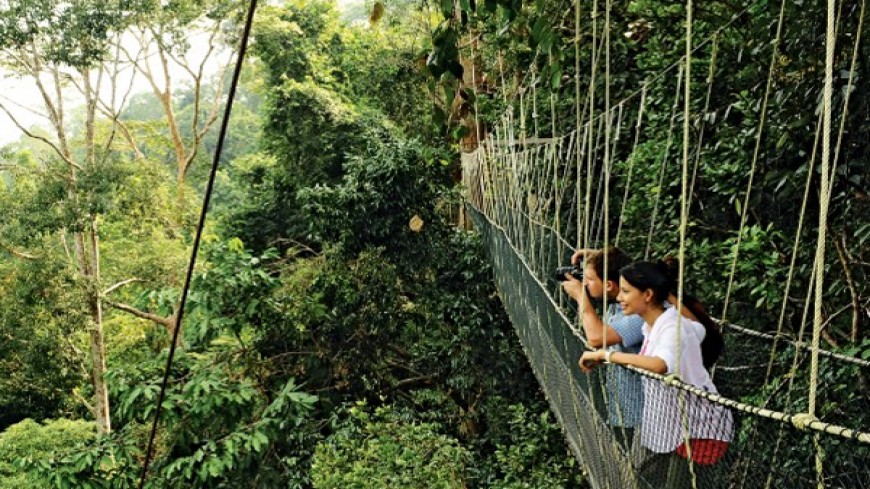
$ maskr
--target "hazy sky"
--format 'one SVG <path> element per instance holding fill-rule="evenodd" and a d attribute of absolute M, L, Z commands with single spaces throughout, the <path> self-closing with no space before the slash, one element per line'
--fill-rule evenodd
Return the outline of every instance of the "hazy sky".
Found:
<path fill-rule="evenodd" d="M 46 109 L 39 91 L 32 77 L 19 77 L 9 72 L 0 70 L 0 102 L 11 111 L 21 125 L 28 129 L 34 126 L 49 128 L 49 120 L 45 117 Z M 151 87 L 143 76 L 135 72 L 129 65 L 119 74 L 118 83 L 121 93 L 116 97 L 119 104 L 123 93 L 132 85 L 131 94 L 151 91 Z M 0 144 L 6 144 L 20 138 L 23 134 L 6 113 L 0 110 Z M 70 87 L 63 91 L 65 111 L 68 118 L 75 108 L 83 104 L 83 98 L 75 88 Z M 191 39 L 192 48 L 188 54 L 188 59 L 198 64 L 206 54 L 206 44 L 204 36 L 201 42 L 196 42 L 196 38 Z M 221 63 L 225 63 L 231 53 L 226 52 L 218 54 L 213 53 L 206 68 L 206 74 L 213 73 Z M 171 65 L 170 70 L 175 88 L 179 87 L 189 76 L 176 65 Z M 112 99 L 109 84 L 104 82 L 102 92 L 104 101 L 108 102 Z M 124 42 L 131 51 L 138 45 L 131 37 L 130 42 Z M 151 63 L 156 71 L 160 74 L 158 63 Z M 53 90 L 54 84 L 47 84 L 48 89 Z"/>

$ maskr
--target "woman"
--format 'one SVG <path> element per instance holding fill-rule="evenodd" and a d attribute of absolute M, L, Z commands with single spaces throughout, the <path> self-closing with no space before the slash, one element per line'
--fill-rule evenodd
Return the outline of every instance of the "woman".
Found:
<path fill-rule="evenodd" d="M 699 321 L 679 317 L 676 307 L 668 307 L 667 300 L 676 290 L 676 282 L 671 275 L 671 267 L 664 263 L 638 262 L 620 269 L 620 291 L 617 297 L 625 314 L 637 314 L 644 319 L 644 341 L 639 354 L 598 351 L 585 352 L 579 361 L 581 369 L 587 372 L 602 362 L 629 365 L 663 375 L 677 374 L 682 381 L 711 393 L 718 392 L 706 368 L 714 363 L 722 349 L 722 338 L 716 325 L 694 300 L 683 304 Z M 644 377 L 644 408 L 640 439 L 641 445 L 654 454 L 674 454 L 685 459 L 690 458 L 697 465 L 713 465 L 723 457 L 733 436 L 733 420 L 730 411 L 695 395 L 669 386 L 657 380 Z M 682 475 L 676 474 L 674 461 L 668 456 L 668 463 L 647 463 L 646 480 L 667 478 L 667 484 L 661 487 L 678 487 L 691 475 L 684 470 Z M 690 440 L 688 450 L 684 442 Z"/>

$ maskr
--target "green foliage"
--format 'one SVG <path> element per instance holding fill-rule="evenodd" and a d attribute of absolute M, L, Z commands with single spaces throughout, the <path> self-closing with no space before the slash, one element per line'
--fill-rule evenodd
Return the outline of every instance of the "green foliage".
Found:
<path fill-rule="evenodd" d="M 23 2 L 9 2 L 0 7 L 0 49 L 14 49 L 38 44 L 43 49 L 46 61 L 82 68 L 90 66 L 108 55 L 111 37 L 135 21 L 143 10 L 153 8 L 156 4 L 151 0 L 126 0 L 98 1 L 84 0 L 73 2 L 63 2 L 55 0 L 40 0 Z"/>
<path fill-rule="evenodd" d="M 338 254 L 326 262 L 319 261 L 294 267 L 284 279 L 285 287 L 278 296 L 285 309 L 283 319 L 267 325 L 258 340 L 257 349 L 267 358 L 274 358 L 275 368 L 285 372 L 304 371 L 309 383 L 348 400 L 374 396 L 389 389 L 401 371 L 399 354 L 389 345 L 403 333 L 409 315 L 402 307 L 405 300 L 396 268 L 378 253 L 368 252 L 352 260 Z M 287 357 L 284 352 L 293 352 Z"/>
<path fill-rule="evenodd" d="M 454 439 L 440 433 L 437 425 L 404 421 L 391 409 L 384 407 L 375 409 L 373 413 L 368 413 L 363 405 L 348 409 L 349 416 L 330 437 L 318 444 L 312 465 L 313 488 L 324 489 L 351 488 L 405 488 L 409 487 L 460 488 L 466 487 L 465 467 L 469 460 L 469 453 Z"/>
<path fill-rule="evenodd" d="M 485 475 L 487 482 L 484 486 L 502 489 L 563 488 L 582 487 L 582 480 L 577 469 L 577 462 L 567 450 L 559 424 L 554 420 L 547 406 L 543 404 L 534 406 L 542 411 L 537 412 L 522 404 L 513 404 L 500 411 L 493 411 L 494 423 L 500 431 L 490 434 L 488 441 L 495 445 L 493 456 L 482 460 L 481 475 Z"/>
<path fill-rule="evenodd" d="M 74 288 L 75 280 L 73 273 L 58 257 L 48 256 L 37 261 L 23 260 L 5 266 L 0 260 L 0 293 L 6 301 L 4 307 L 0 308 L 0 332 L 4 339 L 0 344 L 0 428 L 29 417 L 39 420 L 68 414 L 74 405 L 70 394 L 84 378 L 84 373 L 80 368 L 79 359 L 74 350 L 76 345 L 84 347 L 78 336 L 86 323 L 86 314 L 78 291 Z"/>
<path fill-rule="evenodd" d="M 46 460 L 56 456 L 62 456 L 93 440 L 97 434 L 95 424 L 86 421 L 65 419 L 49 420 L 39 423 L 28 418 L 0 432 L 0 489 L 27 488 L 40 489 L 54 487 L 32 467 L 28 468 L 28 461 Z"/>
<path fill-rule="evenodd" d="M 228 220 L 229 232 L 239 236 L 256 250 L 272 246 L 271 240 L 280 237 L 306 242 L 306 224 L 297 201 L 297 193 L 302 188 L 319 184 L 332 184 L 340 181 L 345 173 L 350 154 L 370 145 L 375 147 L 388 137 L 388 123 L 369 111 L 359 110 L 342 97 L 310 82 L 300 83 L 289 79 L 276 92 L 264 133 L 269 151 L 275 159 L 262 159 L 247 167 L 241 178 L 260 188 L 264 194 L 248 195 Z M 258 219 L 263 215 L 269 215 L 269 220 Z"/>
<path fill-rule="evenodd" d="M 333 186 L 317 186 L 300 191 L 298 197 L 303 210 L 310 220 L 309 235 L 317 241 L 332 243 L 350 256 L 367 247 L 383 247 L 396 256 L 417 249 L 427 249 L 427 238 L 438 235 L 439 217 L 434 211 L 434 204 L 445 187 L 447 179 L 443 168 L 427 166 L 419 145 L 413 142 L 388 142 L 352 159 L 347 166 L 345 176 L 340 184 Z M 415 214 L 424 221 L 424 232 L 415 233 L 407 225 Z"/>
<path fill-rule="evenodd" d="M 181 380 L 170 387 L 163 404 L 162 420 L 147 487 L 203 486 L 264 487 L 281 479 L 300 476 L 304 468 L 286 455 L 300 456 L 299 447 L 304 447 L 313 431 L 306 424 L 317 398 L 299 391 L 293 380 L 289 380 L 267 398 L 253 382 L 251 368 L 259 368 L 241 352 L 228 351 L 222 353 L 178 355 L 173 373 Z M 31 466 L 60 487 L 127 487 L 137 481 L 141 468 L 142 448 L 146 443 L 159 389 L 164 358 L 156 358 L 149 364 L 139 364 L 129 371 L 110 371 L 118 431 L 70 454 L 53 459 L 32 462 Z M 261 486 L 252 480 L 251 474 L 258 474 Z"/>
<path fill-rule="evenodd" d="M 390 28 L 392 42 L 380 33 L 345 27 L 338 22 L 336 13 L 329 2 L 292 2 L 282 7 L 266 7 L 260 12 L 253 49 L 263 63 L 267 86 L 263 140 L 269 159 L 246 160 L 238 170 L 243 182 L 259 188 L 261 193 L 247 193 L 225 222 L 229 234 L 238 236 L 256 251 L 275 245 L 278 238 L 313 245 L 297 193 L 309 187 L 341 184 L 346 177 L 352 157 L 384 155 L 383 144 L 394 144 L 403 129 L 420 134 L 421 105 L 416 101 L 425 91 L 424 79 L 413 59 L 413 37 L 400 27 Z M 398 126 L 389 116 L 402 122 Z"/>
<path fill-rule="evenodd" d="M 266 322 L 274 320 L 278 305 L 269 299 L 272 291 L 277 285 L 277 278 L 267 269 L 278 256 L 274 249 L 266 250 L 261 256 L 255 256 L 245 249 L 243 243 L 237 238 L 226 242 L 216 241 L 205 243 L 203 251 L 206 265 L 195 277 L 189 304 L 190 311 L 185 332 L 185 339 L 189 340 L 193 349 L 205 347 L 222 335 L 232 335 L 241 341 L 242 334 L 252 328 L 257 330 Z"/>

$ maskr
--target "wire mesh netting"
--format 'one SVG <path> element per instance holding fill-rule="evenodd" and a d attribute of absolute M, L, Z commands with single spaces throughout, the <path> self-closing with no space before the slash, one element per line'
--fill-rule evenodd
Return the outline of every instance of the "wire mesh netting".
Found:
<path fill-rule="evenodd" d="M 866 362 L 846 362 L 834 357 L 821 357 L 819 381 L 819 418 L 825 421 L 802 426 L 801 407 L 805 404 L 809 349 L 785 338 L 746 334 L 726 328 L 726 352 L 712 373 L 721 396 L 669 378 L 609 363 L 584 375 L 577 364 L 585 348 L 575 312 L 552 275 L 555 268 L 569 263 L 573 249 L 564 236 L 572 236 L 573 202 L 560 194 L 574 177 L 569 170 L 538 163 L 535 179 L 524 164 L 548 152 L 554 155 L 572 152 L 572 141 L 566 140 L 530 152 L 508 151 L 489 159 L 485 150 L 465 155 L 463 172 L 472 220 L 490 255 L 498 288 L 526 353 L 553 410 L 564 429 L 566 440 L 594 488 L 817 488 L 870 488 L 870 437 L 864 424 L 870 404 L 865 386 L 869 373 Z M 550 215 L 568 215 L 564 225 Z M 840 395 L 844 389 L 850 390 L 852 397 Z"/>

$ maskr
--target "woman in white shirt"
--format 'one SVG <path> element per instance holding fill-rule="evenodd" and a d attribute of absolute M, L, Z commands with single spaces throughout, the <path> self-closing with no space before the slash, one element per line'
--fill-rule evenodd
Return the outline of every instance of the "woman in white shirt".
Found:
<path fill-rule="evenodd" d="M 682 381 L 712 393 L 718 392 L 706 368 L 714 363 L 722 349 L 722 338 L 717 326 L 704 312 L 695 300 L 684 301 L 683 307 L 688 307 L 699 322 L 679 316 L 676 307 L 666 307 L 668 297 L 676 288 L 676 282 L 670 274 L 671 267 L 664 263 L 637 262 L 620 269 L 620 291 L 617 298 L 626 314 L 639 314 L 644 320 L 644 342 L 639 354 L 598 350 L 584 353 L 579 362 L 582 370 L 588 371 L 603 362 L 629 365 L 663 375 L 677 374 Z M 697 477 L 698 467 L 715 465 L 724 455 L 733 436 L 733 417 L 728 409 L 654 379 L 644 377 L 644 410 L 640 436 L 640 444 L 654 454 L 671 454 L 682 459 L 692 459 Z M 675 478 L 674 473 L 675 460 L 668 456 L 668 464 L 652 464 L 665 467 L 665 474 L 649 473 L 645 479 L 656 487 L 679 487 L 689 474 Z"/>

